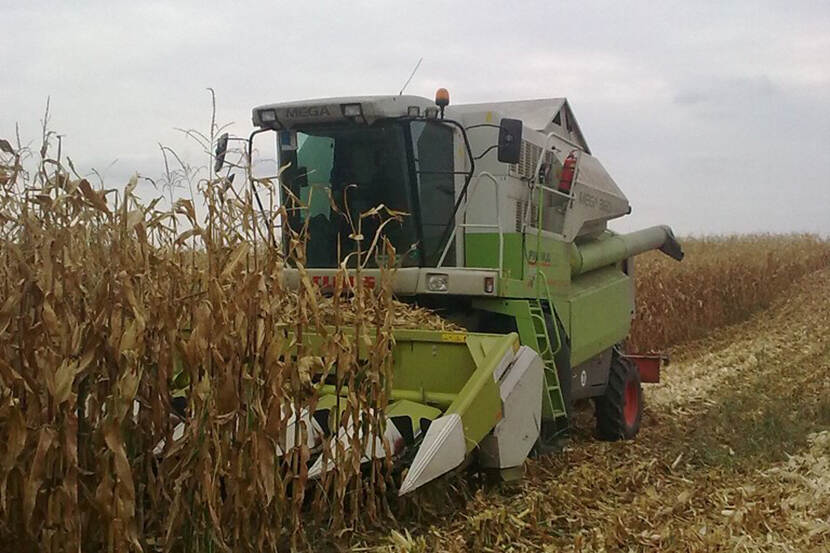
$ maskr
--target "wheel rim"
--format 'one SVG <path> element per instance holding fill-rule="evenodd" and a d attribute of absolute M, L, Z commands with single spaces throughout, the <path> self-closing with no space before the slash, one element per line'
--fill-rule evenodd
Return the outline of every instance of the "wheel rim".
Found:
<path fill-rule="evenodd" d="M 638 387 L 636 381 L 632 380 L 626 383 L 623 412 L 625 420 L 627 426 L 631 427 L 635 425 L 638 412 L 639 400 Z"/>

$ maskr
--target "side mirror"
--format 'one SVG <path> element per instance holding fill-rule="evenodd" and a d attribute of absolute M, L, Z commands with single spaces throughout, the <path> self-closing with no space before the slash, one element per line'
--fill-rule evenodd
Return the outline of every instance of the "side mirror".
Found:
<path fill-rule="evenodd" d="M 498 158 L 499 162 L 514 164 L 519 162 L 521 150 L 523 124 L 521 120 L 516 119 L 502 118 L 499 126 L 498 149 Z"/>
<path fill-rule="evenodd" d="M 224 166 L 225 156 L 227 152 L 229 136 L 228 133 L 223 133 L 218 139 L 216 143 L 215 154 L 215 161 L 214 172 L 218 172 Z"/>

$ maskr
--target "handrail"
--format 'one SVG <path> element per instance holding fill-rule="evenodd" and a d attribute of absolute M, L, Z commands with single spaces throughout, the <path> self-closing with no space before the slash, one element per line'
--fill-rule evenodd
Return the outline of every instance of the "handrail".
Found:
<path fill-rule="evenodd" d="M 553 131 L 547 134 L 538 159 L 536 165 L 530 184 L 528 195 L 528 201 L 525 207 L 525 211 L 522 222 L 523 226 L 523 234 L 530 225 L 530 211 L 532 204 L 532 196 L 533 188 L 537 186 L 539 178 L 539 173 L 544 162 L 551 138 L 557 135 Z M 541 227 L 541 221 L 537 220 L 537 227 Z"/>
<path fill-rule="evenodd" d="M 539 202 L 543 200 L 541 192 L 545 191 L 572 201 L 573 197 L 572 193 L 567 194 L 557 189 L 549 187 L 539 182 L 539 173 L 544 162 L 552 138 L 557 138 L 566 142 L 575 147 L 579 154 L 573 180 L 576 181 L 579 170 L 579 163 L 581 156 L 581 147 L 565 139 L 554 132 L 551 132 L 546 135 L 544 145 L 537 161 L 535 171 L 529 185 L 528 201 L 523 216 L 523 232 L 532 227 L 530 223 L 530 210 L 532 202 L 532 194 L 537 188 L 540 189 Z M 537 213 L 536 230 L 541 231 L 542 223 L 541 218 L 539 213 Z"/>
<path fill-rule="evenodd" d="M 544 286 L 545 298 L 548 302 L 554 327 L 553 332 L 556 338 L 556 347 L 550 354 L 555 355 L 560 351 L 562 344 L 550 291 L 546 276 L 540 267 L 540 260 L 541 248 L 543 208 L 544 200 L 543 193 L 547 191 L 566 198 L 572 201 L 572 196 L 547 186 L 539 181 L 539 174 L 552 137 L 557 135 L 551 131 L 546 137 L 544 146 L 541 151 L 534 176 L 533 188 L 538 190 L 536 225 L 536 252 L 537 257 L 535 269 L 534 282 L 537 299 L 539 301 L 542 291 L 537 281 L 541 279 Z M 534 190 L 530 190 L 528 196 L 530 201 Z M 549 348 L 551 340 L 548 335 Z"/>
<path fill-rule="evenodd" d="M 536 262 L 534 280 L 534 286 L 538 302 L 543 291 L 545 295 L 544 299 L 548 302 L 551 312 L 551 319 L 554 326 L 553 330 L 556 340 L 556 348 L 551 352 L 554 356 L 562 349 L 562 341 L 549 286 L 546 276 L 540 267 L 539 257 L 541 250 L 543 204 L 543 193 L 547 192 L 564 197 L 571 202 L 573 198 L 571 194 L 566 194 L 556 189 L 547 186 L 539 181 L 539 173 L 552 136 L 558 136 L 551 132 L 546 136 L 545 143 L 539 158 L 532 187 L 528 194 L 528 207 L 532 204 L 532 194 L 538 188 L 536 224 Z M 538 282 L 540 278 L 545 288 L 541 290 Z M 530 222 L 526 220 L 524 224 L 528 227 Z M 550 335 L 547 341 L 550 345 Z"/>
<path fill-rule="evenodd" d="M 552 355 L 556 355 L 551 349 L 550 341 L 549 336 L 546 342 L 544 351 L 537 352 L 543 357 L 549 353 Z M 531 312 L 531 318 L 540 322 L 544 330 L 547 326 L 543 316 L 535 314 Z M 541 344 L 537 344 L 537 345 L 541 346 Z M 539 341 L 537 338 L 537 342 Z"/>
<path fill-rule="evenodd" d="M 562 344 L 561 336 L 559 332 L 559 324 L 556 315 L 553 302 L 551 296 L 550 288 L 546 278 L 542 278 L 545 289 L 545 294 L 551 310 L 551 317 L 554 328 L 554 333 L 556 337 L 556 348 L 553 350 L 552 355 L 556 355 L 561 350 Z M 536 276 L 537 280 L 540 275 L 544 277 L 544 275 L 538 267 Z M 537 297 L 538 295 L 538 284 L 537 286 Z"/>
<path fill-rule="evenodd" d="M 573 199 L 572 195 L 563 192 L 557 189 L 541 184 L 536 183 L 534 186 L 540 188 L 544 191 L 558 195 L 570 200 Z"/>
<path fill-rule="evenodd" d="M 500 279 L 503 275 L 503 260 L 504 240 L 500 212 L 500 204 L 498 190 L 498 181 L 489 171 L 482 171 L 477 175 L 474 187 L 463 207 L 463 211 L 455 215 L 462 215 L 466 218 L 468 208 L 470 204 L 470 198 L 477 192 L 482 177 L 486 177 L 493 183 L 496 202 L 496 224 L 488 223 L 456 223 L 447 241 L 437 264 L 438 268 L 442 267 L 443 263 L 454 240 L 459 228 L 496 228 L 498 232 L 499 246 L 499 255 L 498 272 Z"/>

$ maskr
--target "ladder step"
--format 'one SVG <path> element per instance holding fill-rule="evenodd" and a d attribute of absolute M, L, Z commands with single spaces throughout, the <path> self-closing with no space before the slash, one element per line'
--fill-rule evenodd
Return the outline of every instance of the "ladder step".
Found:
<path fill-rule="evenodd" d="M 536 342 L 540 350 L 539 354 L 543 361 L 545 377 L 546 396 L 550 411 L 555 419 L 567 417 L 563 402 L 562 393 L 556 369 L 556 364 L 546 322 L 544 309 L 541 300 L 529 301 L 529 308 Z"/>

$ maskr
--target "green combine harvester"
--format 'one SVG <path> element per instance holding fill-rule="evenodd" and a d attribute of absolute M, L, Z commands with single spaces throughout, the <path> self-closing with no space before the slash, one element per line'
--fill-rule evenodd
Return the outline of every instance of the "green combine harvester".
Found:
<path fill-rule="evenodd" d="M 405 494 L 475 458 L 481 466 L 501 470 L 506 478 L 517 475 L 533 446 L 565 428 L 573 401 L 594 398 L 598 437 L 610 440 L 633 438 L 639 430 L 642 408 L 641 383 L 658 380 L 660 357 L 623 352 L 634 312 L 633 256 L 655 248 L 680 261 L 684 255 L 669 226 L 658 226 L 623 235 L 609 231 L 606 222 L 631 212 L 628 200 L 592 153 L 565 98 L 450 106 L 447 90 L 439 89 L 435 101 L 409 95 L 332 98 L 266 105 L 253 109 L 254 134 L 275 131 L 282 184 L 306 206 L 290 212 L 291 227 L 308 226 L 307 270 L 321 289 L 332 287 L 340 260 L 355 246 L 343 213 L 357 215 L 380 204 L 410 215 L 382 229 L 397 251 L 394 291 L 396 298 L 430 308 L 468 331 L 397 330 L 395 334 L 393 383 L 383 436 L 367 442 L 364 458 L 415 455 L 398 493 Z M 324 440 L 340 440 L 348 447 L 354 427 L 333 432 L 329 419 L 336 402 L 334 386 L 326 386 L 314 413 L 292 414 L 286 445 L 305 435 L 312 451 L 319 450 Z M 313 478 L 332 468 L 321 456 L 308 469 Z M 361 270 L 364 285 L 377 283 L 380 268 Z M 364 219 L 363 236 L 373 236 L 372 219 Z M 298 281 L 297 270 L 288 270 L 288 278 Z M 301 423 L 306 431 L 294 434 Z"/>

